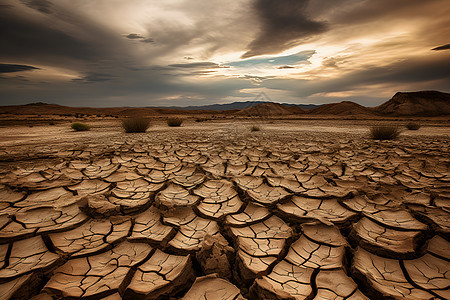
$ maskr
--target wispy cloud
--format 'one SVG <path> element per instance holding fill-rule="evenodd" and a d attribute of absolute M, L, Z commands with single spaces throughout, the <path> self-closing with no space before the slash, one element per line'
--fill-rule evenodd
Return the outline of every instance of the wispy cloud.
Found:
<path fill-rule="evenodd" d="M 125 37 L 129 39 L 144 39 L 145 37 L 139 34 L 133 33 L 126 35 Z"/>
<path fill-rule="evenodd" d="M 192 69 L 190 68 L 197 69 L 199 68 L 204 69 L 208 69 L 223 68 L 227 68 L 227 66 L 223 66 L 213 62 L 192 62 L 194 63 L 190 63 L 172 64 L 168 66 L 170 67 L 179 68 L 183 68 Z"/>
<path fill-rule="evenodd" d="M 450 50 L 450 44 L 446 44 L 446 45 L 439 46 L 432 49 L 433 50 L 437 51 L 442 50 Z"/>
<path fill-rule="evenodd" d="M 52 2 L 51 2 L 47 0 L 22 0 L 20 1 L 29 7 L 37 10 L 43 13 L 47 14 L 51 14 L 52 12 L 53 6 Z"/>
<path fill-rule="evenodd" d="M 72 79 L 72 81 L 76 82 L 89 83 L 101 82 L 113 80 L 115 76 L 113 76 L 109 74 L 98 73 L 94 72 L 90 72 L 79 78 Z"/>
<path fill-rule="evenodd" d="M 155 42 L 153 38 L 147 38 L 139 34 L 133 33 L 126 35 L 125 37 L 132 40 L 140 40 L 140 42 L 147 43 L 153 43 Z"/>
<path fill-rule="evenodd" d="M 39 70 L 41 69 L 33 66 L 16 64 L 4 64 L 0 63 L 0 73 L 9 73 L 26 71 Z"/>

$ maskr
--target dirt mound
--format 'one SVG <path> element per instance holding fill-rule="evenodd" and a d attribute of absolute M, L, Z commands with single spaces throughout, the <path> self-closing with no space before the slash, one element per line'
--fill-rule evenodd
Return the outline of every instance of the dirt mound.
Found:
<path fill-rule="evenodd" d="M 371 109 L 350 101 L 342 101 L 344 102 L 326 104 L 311 110 L 307 113 L 313 114 L 334 115 L 346 116 L 347 115 L 372 115 L 375 113 Z"/>
<path fill-rule="evenodd" d="M 261 103 L 245 109 L 240 110 L 237 114 L 239 115 L 252 116 L 275 116 L 290 115 L 304 113 L 304 110 L 298 107 L 290 107 L 277 103 Z"/>
<path fill-rule="evenodd" d="M 388 101 L 374 109 L 383 114 L 391 115 L 414 116 L 433 116 L 450 114 L 450 93 L 446 93 L 437 91 L 421 91 L 417 92 L 398 92 Z"/>

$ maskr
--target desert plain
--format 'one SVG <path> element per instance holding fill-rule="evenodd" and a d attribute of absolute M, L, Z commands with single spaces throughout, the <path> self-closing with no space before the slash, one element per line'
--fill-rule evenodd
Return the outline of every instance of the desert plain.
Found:
<path fill-rule="evenodd" d="M 407 1 L 373 0 L 241 0 L 237 1 L 165 0 L 0 0 L 0 300 L 415 300 L 450 300 L 450 0 Z"/>
<path fill-rule="evenodd" d="M 422 128 L 414 131 L 403 129 L 397 140 L 379 141 L 369 138 L 369 127 L 376 125 L 392 125 L 404 128 L 407 118 L 268 118 L 220 116 L 201 119 L 184 115 L 182 127 L 168 127 L 163 116 L 152 116 L 150 128 L 144 133 L 124 133 L 119 119 L 91 117 L 81 120 L 91 126 L 90 131 L 76 132 L 69 127 L 74 118 L 25 117 L 15 123 L 3 116 L 0 135 L 0 299 L 349 299 L 450 299 L 450 265 L 450 123 L 447 117 L 416 118 Z"/>

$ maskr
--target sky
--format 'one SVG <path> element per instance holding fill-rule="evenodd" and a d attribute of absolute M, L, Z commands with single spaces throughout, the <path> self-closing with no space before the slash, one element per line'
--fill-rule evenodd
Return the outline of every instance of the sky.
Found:
<path fill-rule="evenodd" d="M 180 106 L 218 104 L 253 100 L 263 91 L 273 102 L 302 104 L 321 104 L 350 100 L 366 106 L 376 106 L 391 98 L 397 91 L 438 90 L 450 93 L 450 5 L 444 0 L 205 0 L 0 0 L 0 106 L 42 102 L 73 106 L 110 107 L 125 106 Z"/>

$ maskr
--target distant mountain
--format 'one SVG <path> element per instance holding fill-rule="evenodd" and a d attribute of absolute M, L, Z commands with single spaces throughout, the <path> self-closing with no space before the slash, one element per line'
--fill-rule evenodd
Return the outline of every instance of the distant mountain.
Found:
<path fill-rule="evenodd" d="M 259 104 L 268 103 L 274 103 L 267 101 L 247 101 L 245 102 L 236 102 L 224 104 L 216 104 L 200 106 L 189 106 L 185 107 L 175 106 L 157 107 L 160 108 L 178 109 L 185 110 L 212 110 L 217 111 L 236 110 L 240 110 L 248 108 Z M 295 106 L 299 107 L 303 109 L 312 109 L 320 106 L 321 105 L 307 104 L 292 104 L 284 103 L 281 105 L 290 106 Z M 150 108 L 155 108 L 154 106 Z"/>
<path fill-rule="evenodd" d="M 277 103 L 273 103 L 267 102 L 269 103 L 262 103 L 243 109 L 236 113 L 237 115 L 252 116 L 268 117 L 272 116 L 276 116 L 291 115 L 304 113 L 304 110 L 296 106 L 286 106 L 282 104 Z"/>
<path fill-rule="evenodd" d="M 375 108 L 375 111 L 385 115 L 406 116 L 431 116 L 446 115 L 450 114 L 450 93 L 446 93 L 437 91 L 421 91 L 417 92 L 398 92 L 389 100 L 383 104 Z"/>
<path fill-rule="evenodd" d="M 321 106 L 323 105 L 309 104 L 294 104 L 286 103 L 282 103 L 283 105 L 291 107 L 291 106 L 295 106 L 307 111 L 308 110 L 309 110 L 320 107 Z"/>
<path fill-rule="evenodd" d="M 309 114 L 322 115 L 337 115 L 341 116 L 362 115 L 375 115 L 374 111 L 371 109 L 350 101 L 342 101 L 344 102 L 326 104 L 308 111 Z"/>
<path fill-rule="evenodd" d="M 92 115 L 135 116 L 143 115 L 150 116 L 173 114 L 185 115 L 208 114 L 219 114 L 249 116 L 276 116 L 308 114 L 313 115 L 356 116 L 429 116 L 450 115 L 450 93 L 434 91 L 420 91 L 418 92 L 398 92 L 391 99 L 377 107 L 369 108 L 350 101 L 321 105 L 283 104 L 265 101 L 236 102 L 227 104 L 217 104 L 201 106 L 177 107 L 167 107 L 163 108 L 151 107 L 116 107 L 104 108 L 82 107 L 71 107 L 54 104 L 48 104 L 40 102 L 23 105 L 0 106 L 0 114 L 33 115 L 77 115 L 81 114 Z"/>
<path fill-rule="evenodd" d="M 109 115 L 126 117 L 124 116 L 140 116 L 144 115 L 148 116 L 152 115 L 173 114 L 186 114 L 205 113 L 202 111 L 192 111 L 186 112 L 185 110 L 150 108 L 128 107 L 114 107 L 104 108 L 82 107 L 72 107 L 55 104 L 50 104 L 40 102 L 23 105 L 0 106 L 0 114 L 31 115 L 77 115 L 81 114 L 86 115 Z M 212 111 L 208 112 L 212 114 Z"/>

